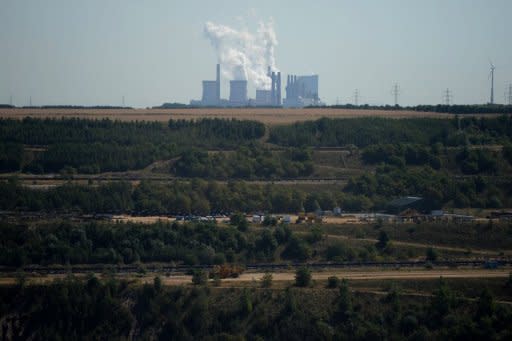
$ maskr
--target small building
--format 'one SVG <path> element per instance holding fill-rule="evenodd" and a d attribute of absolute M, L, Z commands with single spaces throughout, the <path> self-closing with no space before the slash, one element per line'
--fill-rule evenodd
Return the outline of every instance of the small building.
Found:
<path fill-rule="evenodd" d="M 265 216 L 263 215 L 253 215 L 252 218 L 252 222 L 256 224 L 261 224 L 264 220 Z"/>
<path fill-rule="evenodd" d="M 409 209 L 414 210 L 420 212 L 424 212 L 428 206 L 425 201 L 422 197 L 410 196 L 406 196 L 395 199 L 388 203 L 387 207 L 387 213 L 394 214 L 398 214 L 404 211 Z"/>

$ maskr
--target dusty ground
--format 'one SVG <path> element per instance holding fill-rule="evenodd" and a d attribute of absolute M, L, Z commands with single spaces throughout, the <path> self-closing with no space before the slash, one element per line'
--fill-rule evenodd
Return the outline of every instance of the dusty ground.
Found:
<path fill-rule="evenodd" d="M 435 279 L 440 277 L 447 278 L 505 278 L 509 276 L 510 269 L 489 270 L 481 269 L 460 269 L 455 270 L 447 269 L 435 269 L 431 270 L 417 269 L 381 270 L 376 269 L 366 270 L 360 270 L 348 269 L 344 270 L 334 269 L 330 269 L 325 271 L 312 273 L 313 280 L 325 281 L 332 276 L 336 276 L 341 279 L 354 280 L 370 280 L 393 279 Z M 229 286 L 236 285 L 240 283 L 259 281 L 265 273 L 257 272 L 253 273 L 247 272 L 242 274 L 237 278 L 228 278 L 222 280 L 223 286 Z M 170 285 L 178 285 L 191 283 L 191 276 L 183 275 L 175 275 L 177 276 L 162 277 L 163 283 Z M 283 272 L 272 273 L 273 281 L 282 281 L 289 282 L 295 280 L 295 271 Z M 147 279 L 147 281 L 152 281 L 153 277 Z"/>
<path fill-rule="evenodd" d="M 258 108 L 208 108 L 186 109 L 40 109 L 9 108 L 0 110 L 0 117 L 20 119 L 27 116 L 46 118 L 77 117 L 96 119 L 108 118 L 126 121 L 144 120 L 149 121 L 167 121 L 171 119 L 194 119 L 207 117 L 216 118 L 231 118 L 261 121 L 266 124 L 283 124 L 316 119 L 323 117 L 338 118 L 344 118 L 368 116 L 374 116 L 398 118 L 415 117 L 436 117 L 440 118 L 453 117 L 451 114 L 408 111 L 359 110 L 319 108 L 309 109 Z"/>
<path fill-rule="evenodd" d="M 419 280 L 436 279 L 441 277 L 446 278 L 508 278 L 511 269 L 507 268 L 493 270 L 481 269 L 397 269 L 390 270 L 374 269 L 327 269 L 323 271 L 312 272 L 312 280 L 325 281 L 332 276 L 336 276 L 341 279 L 361 281 L 368 280 L 408 280 Z M 232 278 L 222 279 L 221 286 L 225 287 L 242 286 L 245 284 L 258 283 L 264 274 L 261 272 L 245 272 L 237 278 Z M 161 277 L 164 284 L 169 285 L 178 285 L 191 284 L 191 276 L 180 274 L 171 274 L 173 275 Z M 35 277 L 27 276 L 27 283 L 34 284 L 44 284 L 49 283 L 58 278 L 63 279 L 66 275 L 58 274 Z M 274 282 L 291 282 L 295 281 L 295 273 L 292 269 L 288 271 L 278 272 L 272 273 Z M 137 279 L 142 283 L 152 283 L 155 274 L 148 274 L 143 276 L 131 274 L 120 275 L 120 278 L 133 279 Z M 6 275 L 0 278 L 0 285 L 9 285 L 16 284 L 17 280 L 15 276 Z M 81 274 L 77 277 L 83 277 L 86 275 Z"/>

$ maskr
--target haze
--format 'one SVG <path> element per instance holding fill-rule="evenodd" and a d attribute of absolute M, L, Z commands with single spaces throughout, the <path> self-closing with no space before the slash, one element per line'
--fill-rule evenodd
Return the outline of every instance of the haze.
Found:
<path fill-rule="evenodd" d="M 497 103 L 504 103 L 504 94 L 512 80 L 512 46 L 508 43 L 509 21 L 512 5 L 510 0 L 394 1 L 265 1 L 136 1 L 0 0 L 0 103 L 9 103 L 12 95 L 14 105 L 28 105 L 30 96 L 34 105 L 68 104 L 77 105 L 121 105 L 123 95 L 126 105 L 137 107 L 155 106 L 165 102 L 187 102 L 201 96 L 201 80 L 215 78 L 216 53 L 203 33 L 205 22 L 210 21 L 240 29 L 254 30 L 260 21 L 273 20 L 278 42 L 275 52 L 276 66 L 285 74 L 318 74 L 320 78 L 319 93 L 322 100 L 328 104 L 353 102 L 354 89 L 360 89 L 360 103 L 379 104 L 393 104 L 392 85 L 397 82 L 401 87 L 400 105 L 434 104 L 443 102 L 443 92 L 447 87 L 452 91 L 454 104 L 488 103 L 490 91 L 489 60 L 496 65 L 495 96 Z M 227 79 L 223 79 L 222 96 L 227 97 Z M 249 88 L 252 97 L 255 89 Z"/>

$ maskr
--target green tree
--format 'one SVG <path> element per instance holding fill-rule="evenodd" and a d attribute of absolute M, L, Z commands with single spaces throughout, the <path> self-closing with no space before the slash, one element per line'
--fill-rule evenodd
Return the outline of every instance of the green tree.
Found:
<path fill-rule="evenodd" d="M 159 276 L 155 276 L 157 277 L 154 277 L 153 284 L 154 289 L 156 292 L 160 292 L 162 287 L 162 281 L 160 277 Z"/>
<path fill-rule="evenodd" d="M 208 278 L 208 274 L 204 271 L 200 269 L 197 269 L 196 271 L 195 269 L 192 275 L 192 283 L 195 285 L 206 285 L 207 283 Z"/>
<path fill-rule="evenodd" d="M 431 262 L 435 262 L 438 258 L 438 254 L 437 250 L 431 247 L 429 247 L 426 252 L 426 260 Z"/>
<path fill-rule="evenodd" d="M 273 277 L 272 273 L 268 272 L 267 272 L 262 276 L 261 281 L 261 287 L 264 288 L 270 288 L 272 285 Z"/>
<path fill-rule="evenodd" d="M 244 214 L 239 212 L 236 213 L 230 216 L 230 224 L 236 226 L 238 230 L 242 232 L 246 232 L 248 229 L 249 224 Z"/>
<path fill-rule="evenodd" d="M 451 311 L 455 304 L 455 297 L 453 293 L 446 284 L 442 277 L 441 277 L 439 281 L 438 288 L 433 292 L 433 296 L 431 300 L 431 311 L 433 315 L 434 320 L 438 322 L 446 315 Z"/>
<path fill-rule="evenodd" d="M 329 276 L 327 282 L 327 287 L 330 288 L 334 288 L 338 287 L 338 286 L 340 282 L 339 278 L 335 276 Z"/>
<path fill-rule="evenodd" d="M 334 313 L 335 322 L 340 322 L 344 323 L 348 321 L 351 317 L 353 313 L 352 295 L 349 288 L 347 279 L 343 279 L 341 282 L 339 292 L 339 297 L 337 307 L 335 315 Z"/>
<path fill-rule="evenodd" d="M 243 289 L 240 304 L 240 311 L 242 316 L 248 316 L 253 310 L 253 306 L 252 297 L 250 291 L 246 289 Z"/>
<path fill-rule="evenodd" d="M 495 303 L 494 298 L 492 294 L 488 288 L 487 287 L 482 290 L 482 291 L 478 299 L 477 304 L 477 308 L 476 317 L 477 319 L 481 319 L 484 317 L 488 317 L 493 315 L 495 311 Z"/>
<path fill-rule="evenodd" d="M 383 230 L 380 230 L 378 238 L 378 242 L 375 244 L 376 248 L 380 250 L 384 250 L 388 245 L 389 240 L 390 240 L 387 233 Z"/>
<path fill-rule="evenodd" d="M 295 285 L 299 287 L 307 287 L 311 284 L 312 278 L 311 271 L 306 267 L 300 267 L 300 268 L 296 270 L 295 279 Z"/>
<path fill-rule="evenodd" d="M 320 226 L 313 226 L 311 229 L 307 239 L 312 244 L 320 241 L 321 239 L 322 241 L 323 232 Z"/>

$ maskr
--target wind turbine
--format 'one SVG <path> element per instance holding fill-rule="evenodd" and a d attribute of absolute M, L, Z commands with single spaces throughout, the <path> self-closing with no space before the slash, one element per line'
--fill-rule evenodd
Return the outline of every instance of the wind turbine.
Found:
<path fill-rule="evenodd" d="M 490 104 L 494 104 L 494 73 L 495 67 L 491 60 L 490 62 L 489 60 L 490 64 L 490 71 L 489 78 L 491 78 L 491 91 Z"/>

